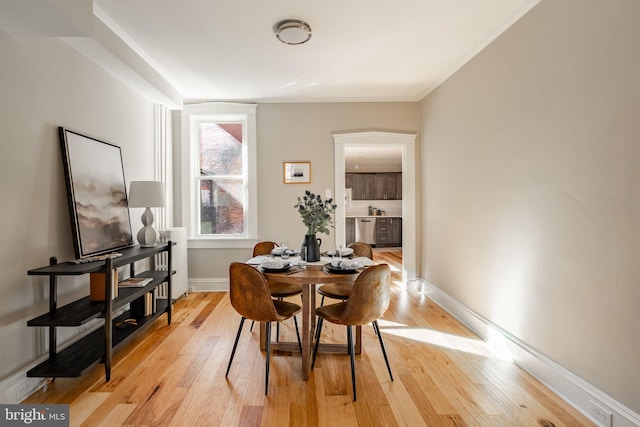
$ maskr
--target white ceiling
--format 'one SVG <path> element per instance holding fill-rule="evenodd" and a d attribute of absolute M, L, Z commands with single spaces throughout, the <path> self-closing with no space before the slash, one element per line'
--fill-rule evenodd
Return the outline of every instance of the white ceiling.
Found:
<path fill-rule="evenodd" d="M 327 0 L 313 2 L 304 0 L 183 0 L 94 0 L 92 9 L 90 0 L 1 0 L 0 5 L 0 28 L 16 37 L 57 36 L 129 84 L 138 86 L 151 97 L 168 99 L 168 103 L 179 109 L 183 101 L 207 100 L 261 102 L 397 101 L 419 101 L 539 2 L 535 0 Z M 309 22 L 313 33 L 309 43 L 292 46 L 283 44 L 276 39 L 272 29 L 276 22 L 291 17 Z"/>
<path fill-rule="evenodd" d="M 346 172 L 398 172 L 402 171 L 402 147 L 398 146 L 374 146 L 370 147 L 358 146 L 345 146 L 344 150 Z"/>
<path fill-rule="evenodd" d="M 128 39 L 135 49 L 141 49 L 154 67 L 187 100 L 210 100 L 278 102 L 366 101 L 419 101 L 536 4 L 540 0 L 324 0 L 315 2 L 303 0 L 244 0 L 232 1 L 210 0 L 94 0 L 94 12 Z M 313 32 L 311 40 L 305 44 L 293 46 L 283 44 L 276 39 L 272 27 L 277 21 L 295 17 L 309 23 Z"/>

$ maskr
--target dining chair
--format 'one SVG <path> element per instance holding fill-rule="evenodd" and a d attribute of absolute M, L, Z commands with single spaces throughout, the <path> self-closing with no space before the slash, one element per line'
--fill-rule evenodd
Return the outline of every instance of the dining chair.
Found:
<path fill-rule="evenodd" d="M 386 264 L 379 264 L 368 268 L 360 274 L 354 283 L 351 295 L 346 301 L 316 308 L 315 312 L 318 318 L 311 369 L 313 369 L 315 364 L 323 325 L 325 320 L 335 324 L 345 325 L 347 329 L 347 346 L 350 357 L 353 400 L 356 401 L 355 359 L 355 352 L 353 334 L 353 326 L 362 326 L 371 322 L 378 338 L 390 377 L 393 382 L 393 377 L 382 336 L 379 329 L 377 320 L 385 314 L 390 302 L 390 267 Z"/>
<path fill-rule="evenodd" d="M 233 262 L 229 266 L 230 288 L 230 300 L 234 309 L 241 315 L 241 319 L 226 371 L 225 377 L 228 376 L 242 330 L 245 319 L 261 322 L 265 322 L 266 328 L 265 396 L 268 392 L 268 386 L 271 348 L 271 322 L 280 322 L 293 317 L 298 341 L 301 353 L 302 348 L 298 326 L 295 315 L 302 310 L 302 306 L 286 301 L 274 300 L 271 296 L 267 281 L 260 272 L 248 264 Z"/>
<path fill-rule="evenodd" d="M 327 284 L 320 286 L 317 290 L 318 294 L 322 295 L 321 306 L 323 306 L 325 297 L 344 301 L 349 298 L 353 284 L 351 283 L 333 283 L 331 284 Z M 354 257 L 365 257 L 373 260 L 373 249 L 369 244 L 361 242 L 354 242 L 347 246 L 348 248 L 352 248 L 354 252 Z"/>
<path fill-rule="evenodd" d="M 274 242 L 270 241 L 263 241 L 256 243 L 253 249 L 253 257 L 255 257 L 261 255 L 267 255 L 271 253 L 271 251 L 278 245 Z"/>
<path fill-rule="evenodd" d="M 281 300 L 287 297 L 302 294 L 302 287 L 301 285 L 276 282 L 269 281 L 269 287 L 272 297 Z M 264 255 L 269 255 L 274 248 L 278 246 L 275 242 L 269 241 L 261 241 L 256 244 L 253 249 L 253 257 Z M 276 328 L 276 341 L 279 341 L 280 329 L 278 324 Z M 249 330 L 252 331 L 255 323 L 253 321 Z"/>

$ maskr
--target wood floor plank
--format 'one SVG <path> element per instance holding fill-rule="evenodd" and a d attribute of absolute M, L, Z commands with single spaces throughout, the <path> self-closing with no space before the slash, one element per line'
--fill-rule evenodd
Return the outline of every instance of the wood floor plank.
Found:
<path fill-rule="evenodd" d="M 363 352 L 355 358 L 359 401 L 353 402 L 348 354 L 320 354 L 308 381 L 302 381 L 300 353 L 273 351 L 268 396 L 264 395 L 265 353 L 260 351 L 258 327 L 251 332 L 247 321 L 228 378 L 225 373 L 240 318 L 230 304 L 228 293 L 193 293 L 175 302 L 171 326 L 163 315 L 144 332 L 116 349 L 110 382 L 105 382 L 103 365 L 96 363 L 81 378 L 56 378 L 45 391 L 34 392 L 24 403 L 65 403 L 70 405 L 71 425 L 96 426 L 153 425 L 162 426 L 286 426 L 305 427 L 328 426 L 444 426 L 555 427 L 592 426 L 588 419 L 510 361 L 498 358 L 491 348 L 425 295 L 393 286 L 390 308 L 379 323 L 395 379 L 390 380 L 377 338 L 369 326 L 363 327 Z M 393 264 L 392 280 L 399 280 L 401 254 L 389 249 L 374 253 L 375 261 Z M 322 343 L 346 343 L 346 327 L 326 323 L 322 335 Z M 281 341 L 296 341 L 292 321 L 281 324 Z"/>
<path fill-rule="evenodd" d="M 114 425 L 123 425 L 125 421 L 136 407 L 136 405 L 132 404 L 119 404 L 115 406 L 115 408 L 98 424 L 92 424 L 92 427 L 110 427 Z"/>
<path fill-rule="evenodd" d="M 76 401 L 76 403 L 73 408 L 73 412 L 70 415 L 70 426 L 79 426 L 110 396 L 110 393 L 83 393 Z"/>

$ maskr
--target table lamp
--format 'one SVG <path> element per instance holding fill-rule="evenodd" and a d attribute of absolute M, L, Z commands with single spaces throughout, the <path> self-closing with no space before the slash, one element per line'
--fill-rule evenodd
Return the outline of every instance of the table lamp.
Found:
<path fill-rule="evenodd" d="M 143 226 L 137 234 L 137 239 L 141 247 L 152 247 L 156 245 L 158 234 L 156 230 L 152 227 L 153 221 L 153 215 L 150 209 L 152 207 L 165 207 L 165 202 L 164 187 L 162 182 L 152 181 L 132 181 L 130 185 L 128 208 L 146 208 L 141 217 Z"/>

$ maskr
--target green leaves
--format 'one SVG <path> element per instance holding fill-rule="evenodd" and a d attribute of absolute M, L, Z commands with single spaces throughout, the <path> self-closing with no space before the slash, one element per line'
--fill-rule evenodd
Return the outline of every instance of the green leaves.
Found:
<path fill-rule="evenodd" d="M 333 227 L 333 217 L 332 215 L 337 207 L 337 205 L 333 203 L 333 199 L 322 200 L 321 196 L 306 190 L 304 197 L 297 197 L 297 202 L 294 206 L 300 214 L 304 224 L 307 228 L 307 235 L 313 235 L 317 233 L 329 234 L 329 227 Z"/>

